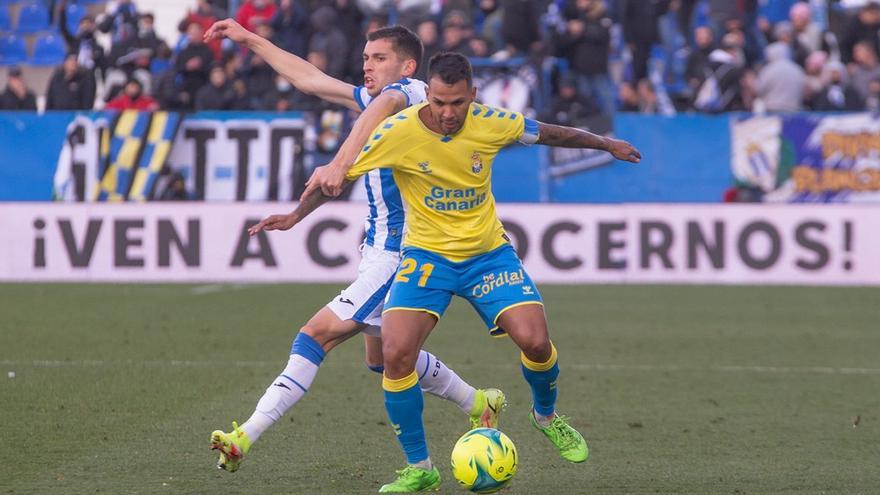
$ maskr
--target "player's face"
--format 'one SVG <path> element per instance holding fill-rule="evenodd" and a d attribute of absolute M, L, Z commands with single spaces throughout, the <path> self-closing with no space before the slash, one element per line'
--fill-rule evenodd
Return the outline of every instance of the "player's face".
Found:
<path fill-rule="evenodd" d="M 444 134 L 455 134 L 464 124 L 470 105 L 475 100 L 476 88 L 469 86 L 465 79 L 451 85 L 447 84 L 438 77 L 431 77 L 428 88 L 428 101 L 434 126 Z"/>
<path fill-rule="evenodd" d="M 364 49 L 363 56 L 364 86 L 370 95 L 376 97 L 385 86 L 401 79 L 404 75 L 406 61 L 402 60 L 393 48 L 392 42 L 386 39 L 379 39 L 374 41 L 368 41 Z"/>

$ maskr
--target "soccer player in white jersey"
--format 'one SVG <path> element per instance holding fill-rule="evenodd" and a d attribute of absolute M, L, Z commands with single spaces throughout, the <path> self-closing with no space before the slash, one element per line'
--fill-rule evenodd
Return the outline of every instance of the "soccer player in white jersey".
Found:
<path fill-rule="evenodd" d="M 404 227 L 404 212 L 399 192 L 389 170 L 378 170 L 366 177 L 365 184 L 370 204 L 366 225 L 366 235 L 358 278 L 307 322 L 294 339 L 288 364 L 267 389 L 250 418 L 240 427 L 234 422 L 232 432 L 212 432 L 211 448 L 220 451 L 218 467 L 231 471 L 237 470 L 244 456 L 267 428 L 279 420 L 308 390 L 326 353 L 337 345 L 360 332 L 365 335 L 366 365 L 378 374 L 383 372 L 382 349 L 379 330 L 384 299 L 400 260 L 400 250 Z M 410 78 L 420 63 L 423 51 L 422 43 L 415 34 L 401 26 L 385 27 L 370 33 L 364 51 L 364 86 L 355 86 L 328 76 L 306 61 L 275 46 L 267 40 L 246 30 L 232 19 L 216 22 L 205 34 L 206 39 L 227 38 L 245 46 L 262 58 L 299 90 L 361 112 L 350 134 L 331 163 L 318 169 L 314 179 L 336 170 L 348 170 L 374 129 L 383 119 L 411 105 L 425 101 L 425 83 Z M 502 392 L 496 389 L 479 390 L 472 387 L 430 353 L 422 351 L 419 357 L 422 390 L 453 402 L 468 415 L 472 426 L 497 426 L 498 414 L 506 401 Z M 329 195 L 312 194 L 290 214 L 269 216 L 251 229 L 251 236 L 262 230 L 289 230 L 320 203 L 329 199 Z M 328 189 L 329 194 L 338 194 L 338 190 Z"/>

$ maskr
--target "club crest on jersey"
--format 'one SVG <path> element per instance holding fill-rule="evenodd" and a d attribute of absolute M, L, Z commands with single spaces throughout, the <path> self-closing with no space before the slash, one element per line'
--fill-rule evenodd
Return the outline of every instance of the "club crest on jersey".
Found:
<path fill-rule="evenodd" d="M 474 174 L 479 174 L 483 168 L 483 164 L 479 153 L 475 152 L 471 155 L 472 165 L 472 170 Z"/>
<path fill-rule="evenodd" d="M 431 168 L 430 170 L 430 165 L 429 161 L 418 162 L 418 166 L 421 172 L 426 173 L 432 173 Z"/>

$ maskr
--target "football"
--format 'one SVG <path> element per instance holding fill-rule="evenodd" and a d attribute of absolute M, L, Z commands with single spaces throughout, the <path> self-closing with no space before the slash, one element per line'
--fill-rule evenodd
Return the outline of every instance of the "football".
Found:
<path fill-rule="evenodd" d="M 458 440 L 453 449 L 451 457 L 451 462 L 453 475 L 462 488 L 477 493 L 492 493 L 502 488 L 517 473 L 517 454 L 515 446 L 508 436 L 498 430 L 490 428 L 477 428 L 466 433 Z"/>

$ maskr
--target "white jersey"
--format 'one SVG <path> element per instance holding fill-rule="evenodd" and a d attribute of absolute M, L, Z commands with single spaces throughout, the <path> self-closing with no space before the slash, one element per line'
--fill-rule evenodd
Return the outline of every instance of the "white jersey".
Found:
<path fill-rule="evenodd" d="M 399 252 L 403 235 L 405 218 L 403 204 L 399 190 L 393 178 L 391 169 L 377 169 L 367 173 L 364 181 L 369 207 L 369 213 L 365 222 L 365 244 L 389 251 Z M 422 81 L 407 77 L 383 87 L 382 92 L 393 90 L 400 91 L 406 96 L 408 107 L 426 101 L 426 84 Z M 373 99 L 362 85 L 354 88 L 354 99 L 362 111 Z M 365 152 L 369 147 L 371 141 L 381 136 L 381 130 L 364 147 Z"/>

